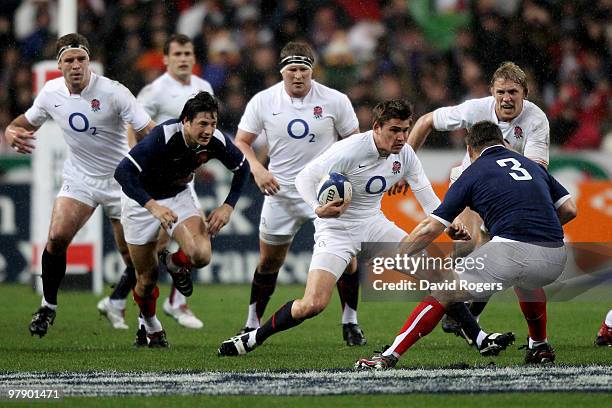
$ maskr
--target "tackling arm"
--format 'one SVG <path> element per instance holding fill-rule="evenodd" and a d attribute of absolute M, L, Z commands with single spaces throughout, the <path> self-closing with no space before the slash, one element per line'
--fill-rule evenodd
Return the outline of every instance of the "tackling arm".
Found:
<path fill-rule="evenodd" d="M 7 144 L 19 153 L 26 154 L 30 154 L 35 147 L 31 142 L 37 138 L 33 134 L 39 128 L 32 125 L 26 118 L 24 114 L 21 114 L 10 123 L 5 130 L 4 135 Z"/>
<path fill-rule="evenodd" d="M 415 152 L 422 146 L 427 137 L 434 128 L 433 117 L 433 112 L 429 112 L 421 117 L 417 120 L 408 137 L 408 144 L 412 147 Z"/>

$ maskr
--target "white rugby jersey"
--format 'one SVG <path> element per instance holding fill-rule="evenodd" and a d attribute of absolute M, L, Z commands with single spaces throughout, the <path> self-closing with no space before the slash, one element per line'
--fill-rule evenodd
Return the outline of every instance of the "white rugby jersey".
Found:
<path fill-rule="evenodd" d="M 479 121 L 487 120 L 497 124 L 501 130 L 504 138 L 512 147 L 517 152 L 535 161 L 549 164 L 549 149 L 550 141 L 549 122 L 544 112 L 535 104 L 527 100 L 523 100 L 523 108 L 520 114 L 510 122 L 499 121 L 495 112 L 495 100 L 493 96 L 483 98 L 468 100 L 458 105 L 436 109 L 433 113 L 434 128 L 441 131 L 448 131 L 463 128 L 470 128 Z M 467 164 L 471 163 L 468 156 Z M 465 168 L 466 160 L 463 161 Z"/>
<path fill-rule="evenodd" d="M 258 135 L 265 132 L 270 161 L 268 168 L 282 186 L 293 187 L 296 175 L 306 164 L 326 150 L 340 137 L 349 136 L 353 130 L 358 128 L 358 119 L 347 96 L 335 90 L 313 81 L 311 89 L 304 98 L 293 98 L 288 95 L 282 82 L 256 94 L 249 102 L 238 126 L 241 130 Z"/>
<path fill-rule="evenodd" d="M 398 154 L 391 154 L 387 157 L 381 157 L 375 145 L 373 130 L 363 133 L 357 134 L 336 143 L 321 155 L 310 162 L 299 174 L 296 179 L 296 186 L 303 199 L 314 208 L 319 206 L 316 189 L 322 178 L 331 172 L 336 172 L 345 175 L 352 185 L 352 200 L 345 213 L 337 219 L 344 221 L 361 221 L 382 213 L 381 208 L 382 195 L 401 179 L 406 179 L 424 211 L 428 214 L 438 207 L 440 201 L 435 194 L 418 158 L 411 147 L 407 143 Z"/>
<path fill-rule="evenodd" d="M 48 81 L 34 101 L 32 107 L 25 112 L 25 117 L 32 126 L 40 127 L 50 117 L 60 126 L 69 149 L 68 162 L 79 171 L 88 176 L 95 177 L 112 177 L 117 165 L 129 151 L 127 140 L 127 123 L 131 124 L 137 131 L 144 128 L 150 120 L 149 115 L 139 106 L 131 92 L 123 85 L 108 78 L 91 73 L 89 84 L 80 94 L 70 94 L 63 77 Z"/>
<path fill-rule="evenodd" d="M 179 118 L 185 103 L 199 92 L 204 90 L 214 96 L 214 92 L 209 82 L 200 78 L 195 75 L 191 75 L 190 83 L 186 85 L 178 81 L 166 72 L 142 89 L 137 97 L 138 102 L 143 106 L 145 110 L 158 125 L 170 119 L 174 119 Z"/>

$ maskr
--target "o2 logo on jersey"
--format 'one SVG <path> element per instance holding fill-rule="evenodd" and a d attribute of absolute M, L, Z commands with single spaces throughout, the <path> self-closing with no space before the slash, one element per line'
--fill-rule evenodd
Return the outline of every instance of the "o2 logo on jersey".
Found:
<path fill-rule="evenodd" d="M 100 111 L 100 105 L 101 105 L 99 100 L 97 99 L 93 99 L 91 102 L 91 108 L 92 112 L 96 112 Z"/>
<path fill-rule="evenodd" d="M 366 185 L 365 189 L 367 193 L 372 194 L 378 194 L 383 193 L 386 187 L 386 180 L 384 177 L 380 176 L 375 176 L 371 178 L 370 178 L 366 184 Z"/>
<path fill-rule="evenodd" d="M 309 135 L 309 142 L 311 143 L 315 142 L 315 135 L 309 132 L 309 128 L 308 124 L 305 120 L 297 118 L 299 119 L 294 119 L 289 122 L 287 126 L 287 132 L 289 136 L 295 139 L 302 139 Z"/>
<path fill-rule="evenodd" d="M 73 131 L 81 133 L 90 130 L 89 122 L 86 116 L 79 112 L 75 112 L 70 115 L 68 119 L 69 125 Z M 96 135 L 97 131 L 97 127 L 91 127 L 92 135 Z"/>

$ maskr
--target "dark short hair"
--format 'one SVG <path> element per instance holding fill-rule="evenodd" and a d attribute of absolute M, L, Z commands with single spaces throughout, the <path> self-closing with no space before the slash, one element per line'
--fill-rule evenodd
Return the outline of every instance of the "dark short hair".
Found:
<path fill-rule="evenodd" d="M 527 77 L 524 71 L 516 64 L 510 61 L 506 61 L 501 64 L 494 73 L 491 80 L 490 87 L 493 87 L 495 81 L 499 79 L 504 80 L 509 80 L 514 82 L 518 84 L 523 88 L 525 96 L 529 95 L 528 94 L 528 88 Z"/>
<path fill-rule="evenodd" d="M 406 120 L 411 118 L 413 113 L 411 104 L 404 100 L 390 100 L 388 101 L 380 102 L 372 109 L 372 124 L 373 128 L 377 124 L 382 127 L 386 122 L 392 119 Z"/>
<path fill-rule="evenodd" d="M 201 91 L 193 97 L 188 100 L 185 104 L 179 118 L 181 122 L 185 119 L 192 121 L 196 117 L 198 113 L 203 112 L 218 113 L 218 103 L 216 99 L 209 93 L 205 91 Z"/>
<path fill-rule="evenodd" d="M 281 49 L 280 56 L 280 61 L 289 56 L 302 56 L 310 58 L 314 64 L 315 59 L 315 55 L 314 51 L 311 46 L 303 42 L 289 42 Z"/>
<path fill-rule="evenodd" d="M 163 49 L 163 54 L 167 56 L 169 53 L 171 43 L 175 42 L 179 44 L 179 45 L 183 45 L 192 43 L 192 41 L 187 35 L 181 34 L 173 34 L 167 38 L 164 44 Z"/>
<path fill-rule="evenodd" d="M 501 130 L 498 125 L 490 121 L 480 121 L 473 125 L 466 137 L 466 144 L 477 150 L 490 146 L 499 144 L 503 144 L 503 136 Z"/>
<path fill-rule="evenodd" d="M 59 38 L 56 42 L 56 57 L 59 58 L 62 49 L 67 46 L 72 46 L 76 48 L 84 47 L 88 55 L 90 54 L 90 46 L 88 41 L 86 37 L 78 33 L 71 33 L 63 36 Z"/>

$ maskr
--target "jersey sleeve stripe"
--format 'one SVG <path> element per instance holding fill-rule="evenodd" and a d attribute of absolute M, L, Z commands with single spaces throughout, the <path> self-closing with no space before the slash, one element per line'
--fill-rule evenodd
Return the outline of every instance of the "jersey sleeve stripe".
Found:
<path fill-rule="evenodd" d="M 435 219 L 441 223 L 446 227 L 449 227 L 451 224 L 451 222 L 447 221 L 440 217 L 433 214 L 429 214 L 429 216 Z"/>
<path fill-rule="evenodd" d="M 570 196 L 572 195 L 568 194 L 562 197 L 554 203 L 554 208 L 557 209 L 564 203 L 572 197 Z"/>
<path fill-rule="evenodd" d="M 238 170 L 238 169 L 242 167 L 245 161 L 245 158 L 243 157 L 239 165 L 236 167 L 232 169 L 229 170 L 233 172 L 234 172 Z"/>
<path fill-rule="evenodd" d="M 137 168 L 140 172 L 142 172 L 142 168 L 141 167 L 136 161 L 130 154 L 127 154 L 126 156 Z"/>

